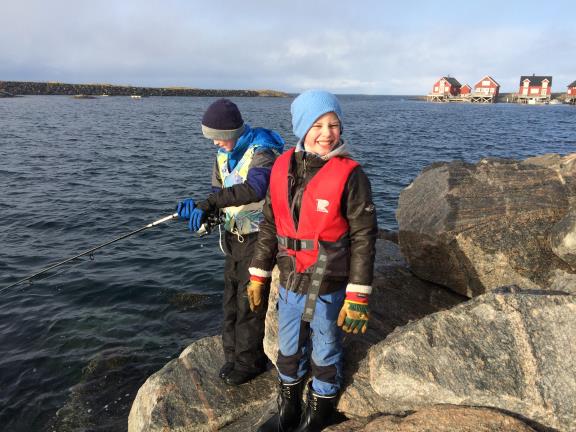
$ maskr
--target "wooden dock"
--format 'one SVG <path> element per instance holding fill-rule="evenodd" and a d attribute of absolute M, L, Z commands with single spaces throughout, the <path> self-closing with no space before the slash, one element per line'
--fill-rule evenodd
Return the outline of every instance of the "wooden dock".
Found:
<path fill-rule="evenodd" d="M 551 95 L 540 96 L 542 95 L 537 95 L 529 96 L 531 95 L 512 94 L 512 101 L 517 103 L 524 104 L 534 105 L 549 104 L 551 100 Z"/>
<path fill-rule="evenodd" d="M 445 103 L 449 102 L 472 103 L 480 103 L 484 104 L 489 103 L 495 103 L 496 99 L 494 95 L 489 95 L 477 93 L 471 93 L 466 95 L 460 95 L 456 96 L 450 95 L 428 94 L 427 97 L 427 101 L 432 102 Z"/>
<path fill-rule="evenodd" d="M 494 95 L 479 93 L 472 93 L 470 96 L 470 102 L 473 103 L 480 103 L 484 104 L 489 103 L 495 103 L 496 101 L 496 96 Z"/>

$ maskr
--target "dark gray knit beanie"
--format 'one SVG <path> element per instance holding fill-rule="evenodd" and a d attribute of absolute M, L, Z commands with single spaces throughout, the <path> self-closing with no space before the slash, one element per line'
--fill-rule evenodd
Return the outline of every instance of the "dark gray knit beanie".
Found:
<path fill-rule="evenodd" d="M 244 133 L 244 122 L 237 106 L 231 101 L 227 99 L 219 99 L 210 105 L 204 114 L 202 120 L 202 132 L 205 137 L 214 140 L 228 140 L 237 139 Z"/>

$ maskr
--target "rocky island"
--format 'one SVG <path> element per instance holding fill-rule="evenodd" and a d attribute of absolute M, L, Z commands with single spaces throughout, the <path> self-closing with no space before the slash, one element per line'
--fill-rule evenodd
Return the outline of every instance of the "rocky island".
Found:
<path fill-rule="evenodd" d="M 485 159 L 475 164 L 460 162 L 435 163 L 424 170 L 400 195 L 398 213 L 399 235 L 382 232 L 377 245 L 377 258 L 369 328 L 365 336 L 346 335 L 345 384 L 337 408 L 347 419 L 326 431 L 462 432 L 483 431 L 541 432 L 576 431 L 576 227 L 576 153 L 567 156 L 549 155 L 522 160 Z M 275 409 L 276 375 L 273 369 L 245 385 L 233 389 L 215 377 L 224 358 L 219 337 L 208 337 L 195 342 L 144 383 L 134 400 L 128 422 L 129 432 L 178 431 L 252 431 Z M 273 282 L 266 323 L 265 352 L 274 363 L 277 353 L 277 275 Z"/>
<path fill-rule="evenodd" d="M 203 96 L 226 97 L 287 97 L 286 93 L 273 90 L 223 90 L 188 88 L 186 87 L 140 87 L 105 84 L 70 84 L 53 82 L 0 81 L 0 98 L 5 93 L 11 95 L 62 95 L 73 96 L 78 95 L 101 96 L 138 96 L 142 97 L 153 96 Z"/>

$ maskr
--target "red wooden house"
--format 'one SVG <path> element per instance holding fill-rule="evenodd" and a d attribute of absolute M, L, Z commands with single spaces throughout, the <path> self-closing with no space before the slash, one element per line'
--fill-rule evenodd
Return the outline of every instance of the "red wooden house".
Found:
<path fill-rule="evenodd" d="M 465 96 L 469 95 L 471 92 L 471 86 L 467 84 L 463 85 L 460 90 L 460 95 Z"/>
<path fill-rule="evenodd" d="M 480 81 L 475 84 L 474 89 L 474 93 L 478 95 L 485 96 L 491 96 L 497 99 L 499 92 L 500 86 L 492 77 L 488 76 L 484 76 Z"/>
<path fill-rule="evenodd" d="M 460 93 L 461 85 L 455 78 L 449 77 L 441 77 L 434 85 L 430 96 L 458 96 Z"/>
<path fill-rule="evenodd" d="M 551 95 L 552 81 L 552 76 L 537 76 L 533 75 L 531 76 L 521 76 L 520 81 L 520 86 L 518 94 L 520 98 L 537 99 L 549 99 Z"/>
<path fill-rule="evenodd" d="M 567 95 L 572 97 L 576 97 L 576 81 L 575 81 L 568 85 Z"/>

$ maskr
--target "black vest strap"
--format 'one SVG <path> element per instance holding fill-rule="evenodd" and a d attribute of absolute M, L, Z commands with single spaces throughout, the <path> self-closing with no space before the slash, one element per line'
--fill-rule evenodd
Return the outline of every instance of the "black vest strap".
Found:
<path fill-rule="evenodd" d="M 317 300 L 328 262 L 328 256 L 326 250 L 320 241 L 319 246 L 318 257 L 312 273 L 311 282 L 309 287 L 304 310 L 302 317 L 302 321 L 311 322 L 313 318 Z"/>
<path fill-rule="evenodd" d="M 279 245 L 291 250 L 297 251 L 304 250 L 314 250 L 314 239 L 307 240 L 309 239 L 304 240 L 296 239 L 288 237 L 281 236 L 277 236 Z"/>

